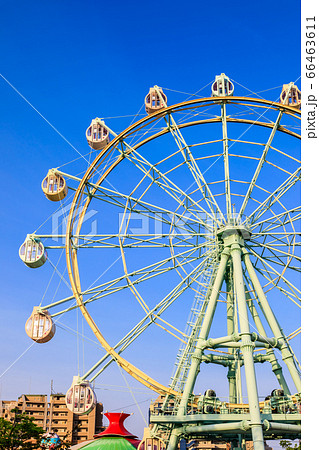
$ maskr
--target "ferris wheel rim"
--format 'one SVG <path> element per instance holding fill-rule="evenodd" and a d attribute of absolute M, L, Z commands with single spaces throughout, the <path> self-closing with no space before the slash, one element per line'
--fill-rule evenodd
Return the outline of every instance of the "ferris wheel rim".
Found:
<path fill-rule="evenodd" d="M 178 392 L 164 386 L 153 379 L 128 362 L 113 349 L 107 342 L 84 305 L 82 299 L 79 268 L 77 258 L 77 251 L 72 244 L 72 234 L 75 216 L 81 200 L 83 196 L 84 189 L 89 180 L 96 172 L 96 165 L 115 147 L 121 142 L 128 133 L 133 131 L 136 127 L 151 120 L 163 117 L 167 114 L 182 108 L 197 105 L 203 103 L 221 104 L 222 103 L 233 103 L 245 101 L 255 103 L 260 103 L 264 106 L 268 106 L 277 110 L 282 110 L 294 116 L 300 114 L 295 108 L 275 102 L 247 97 L 222 97 L 214 98 L 210 97 L 208 98 L 192 100 L 167 107 L 144 118 L 133 124 L 122 132 L 103 149 L 100 152 L 87 170 L 76 190 L 71 206 L 68 218 L 66 233 L 66 242 L 65 246 L 66 252 L 67 268 L 73 293 L 79 307 L 90 327 L 106 351 L 110 354 L 110 349 L 112 355 L 122 367 L 134 376 L 133 372 L 136 368 L 137 379 L 155 391 L 160 393 L 164 393 L 175 396 L 180 395 Z M 119 155 L 116 160 L 100 177 L 94 185 L 99 187 L 113 169 L 124 159 L 126 155 Z M 85 213 L 93 197 L 88 197 L 80 213 L 75 236 L 79 236 Z M 220 118 L 189 122 L 179 125 L 179 128 L 184 128 L 190 126 L 207 123 L 220 122 Z M 156 138 L 169 132 L 168 130 L 163 130 L 135 145 L 133 150 Z M 269 124 L 262 122 L 255 122 L 242 119 L 228 119 L 229 122 L 250 123 L 271 128 L 273 124 Z M 277 130 L 299 138 L 298 134 L 282 127 Z M 92 192 L 96 192 L 95 186 Z M 145 374 L 144 381 L 147 380 L 147 385 L 143 380 Z M 138 377 L 143 374 L 141 379 Z"/>
<path fill-rule="evenodd" d="M 300 118 L 301 111 L 293 107 L 276 102 L 262 99 L 257 99 L 248 97 L 234 96 L 226 97 L 210 97 L 186 101 L 160 109 L 160 111 L 150 114 L 129 126 L 119 134 L 105 146 L 93 161 L 84 175 L 80 184 L 83 184 L 85 179 L 91 174 L 90 169 L 97 164 L 102 157 L 115 145 L 121 142 L 126 134 L 132 131 L 138 126 L 154 119 L 163 117 L 168 113 L 175 112 L 175 111 L 184 107 L 195 106 L 202 103 L 207 104 L 220 104 L 224 103 L 229 104 L 236 103 L 236 101 L 247 101 L 256 104 L 261 103 L 262 107 L 266 107 L 267 106 L 276 110 L 281 110 L 296 117 Z M 232 121 L 242 123 L 250 123 L 270 128 L 274 124 L 255 121 L 246 121 L 242 119 L 235 120 L 227 118 L 227 121 Z M 191 122 L 188 124 L 181 124 L 177 127 L 181 128 L 195 124 L 208 123 L 211 121 L 207 119 L 203 121 Z M 300 139 L 301 139 L 301 135 L 282 128 L 277 129 Z M 163 130 L 151 138 L 154 139 L 163 134 L 169 133 L 167 130 Z M 146 139 L 143 143 L 139 143 L 138 147 L 145 144 L 148 140 Z M 212 119 L 212 121 L 220 122 L 220 118 Z M 117 163 L 121 161 L 119 157 Z M 80 188 L 80 185 L 78 186 L 77 192 Z"/>

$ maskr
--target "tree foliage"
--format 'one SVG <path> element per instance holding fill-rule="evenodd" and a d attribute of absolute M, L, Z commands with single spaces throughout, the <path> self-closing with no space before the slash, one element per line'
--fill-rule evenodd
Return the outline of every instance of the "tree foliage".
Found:
<path fill-rule="evenodd" d="M 39 446 L 40 438 L 43 433 L 43 429 L 34 424 L 33 419 L 24 413 L 19 415 L 18 410 L 15 409 L 11 411 L 15 413 L 13 422 L 3 419 L 5 418 L 0 418 L 0 450 L 14 450 L 18 449 L 28 450 L 37 449 Z"/>
<path fill-rule="evenodd" d="M 301 450 L 301 442 L 293 444 L 293 443 L 286 440 L 282 440 L 281 439 L 280 444 L 283 449 L 290 450 Z"/>
<path fill-rule="evenodd" d="M 42 436 L 44 432 L 43 428 L 36 425 L 33 418 L 24 413 L 19 413 L 18 409 L 13 409 L 14 416 L 14 420 L 10 421 L 0 418 L 0 450 L 30 450 L 39 449 Z M 66 441 L 62 440 L 59 449 L 70 449 L 70 443 Z"/>

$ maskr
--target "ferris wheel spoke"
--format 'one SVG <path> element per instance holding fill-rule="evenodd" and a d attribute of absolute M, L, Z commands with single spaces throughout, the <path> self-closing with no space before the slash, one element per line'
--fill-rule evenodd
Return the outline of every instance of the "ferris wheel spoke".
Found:
<path fill-rule="evenodd" d="M 273 256 L 269 255 L 262 255 L 262 258 L 270 263 L 281 266 L 282 267 L 286 270 L 288 268 L 295 271 L 300 272 L 301 270 L 301 268 L 300 267 L 291 265 L 291 257 L 288 262 L 287 260 L 286 262 L 281 259 L 278 255 L 273 254 Z M 248 246 L 247 247 L 247 248 L 251 249 L 254 247 Z"/>
<path fill-rule="evenodd" d="M 256 246 L 265 248 L 269 250 L 276 257 L 275 252 L 277 252 L 281 254 L 290 258 L 294 258 L 299 261 L 301 261 L 301 257 L 283 250 L 281 250 L 275 247 L 268 244 L 258 242 L 258 241 L 251 240 L 251 242 L 256 243 Z M 251 244 L 250 247 L 252 247 Z"/>
<path fill-rule="evenodd" d="M 209 186 L 200 169 L 196 161 L 179 128 L 174 119 L 173 115 L 170 112 L 168 115 L 168 119 L 165 119 L 167 125 L 184 159 L 184 161 L 189 169 L 195 181 L 189 186 L 189 188 L 195 183 L 198 187 L 213 216 L 215 221 L 218 222 L 218 217 L 223 219 L 223 215 L 216 200 L 211 191 Z M 218 216 L 215 216 L 217 212 Z"/>
<path fill-rule="evenodd" d="M 261 234 L 254 239 L 250 238 L 250 242 L 257 242 L 251 246 L 258 246 L 259 239 L 263 238 L 264 239 L 262 243 L 266 244 L 272 248 L 281 247 L 286 248 L 284 247 L 293 248 L 300 247 L 301 243 L 296 240 L 301 234 L 297 232 L 287 232 L 285 233 L 273 234 L 269 233 Z"/>
<path fill-rule="evenodd" d="M 203 208 L 188 195 L 157 168 L 158 163 L 155 165 L 151 163 L 144 157 L 138 153 L 136 149 L 130 146 L 125 140 L 121 140 L 120 144 L 121 148 L 116 147 L 121 156 L 132 162 L 145 176 L 151 179 L 153 183 L 160 187 L 165 192 L 176 201 L 178 205 L 190 211 L 193 216 L 200 220 L 204 226 L 204 222 L 199 215 L 203 214 L 206 216 L 212 214 Z M 109 127 L 106 127 L 116 138 L 118 135 L 112 131 Z M 193 206 L 191 208 L 187 206 L 186 202 Z M 215 217 L 210 216 L 213 221 Z"/>
<path fill-rule="evenodd" d="M 250 241 L 255 243 L 254 245 L 260 244 L 264 244 L 273 247 L 287 247 L 293 249 L 301 245 L 300 239 L 301 233 L 300 231 L 295 231 L 294 222 L 296 218 L 291 218 L 281 224 L 277 224 L 271 228 L 271 230 L 254 234 L 251 237 Z M 285 230 L 287 225 L 294 230 Z M 278 229 L 284 229 L 285 231 L 281 232 L 277 232 Z"/>
<path fill-rule="evenodd" d="M 223 215 L 207 183 L 194 158 L 191 151 L 184 138 L 173 116 L 172 112 L 168 112 L 168 118 L 164 117 L 166 124 L 178 147 L 184 158 L 184 160 L 188 167 L 194 179 L 194 181 L 200 190 L 208 206 L 210 211 L 213 215 L 215 222 L 219 222 L 216 215 L 216 211 L 222 220 Z M 154 87 L 163 105 L 167 106 L 166 100 L 157 86 Z"/>
<path fill-rule="evenodd" d="M 295 241 L 295 236 L 296 238 L 295 232 L 292 232 L 291 237 L 286 230 L 284 225 L 280 222 L 280 229 L 283 229 L 285 231 L 274 232 L 270 232 L 264 231 L 263 226 L 266 225 L 270 225 L 267 223 L 263 223 L 260 227 L 258 232 L 253 232 L 250 238 L 250 244 L 248 244 L 256 247 L 260 244 L 271 245 L 281 247 L 279 246 L 285 247 L 290 246 L 293 241 Z M 290 240 L 289 237 L 290 236 Z"/>
<path fill-rule="evenodd" d="M 259 222 L 255 222 L 255 223 L 251 225 L 251 230 L 255 229 L 259 226 L 263 227 L 264 226 L 268 226 L 264 229 L 260 230 L 261 231 L 253 234 L 256 235 L 262 234 L 268 231 L 268 232 L 274 229 L 269 227 L 273 226 L 278 221 L 283 218 L 283 221 L 280 221 L 276 226 L 277 228 L 288 223 L 290 219 L 287 222 L 287 215 L 289 219 L 290 218 L 292 213 L 296 213 L 296 217 L 291 221 L 293 221 L 297 220 L 301 218 L 300 214 L 301 208 L 300 206 L 287 210 L 285 210 L 285 211 L 279 214 L 275 214 L 272 216 L 266 219 Z M 260 232 L 262 231 L 263 233 Z"/>
<path fill-rule="evenodd" d="M 283 273 L 279 273 L 276 269 L 274 269 L 272 265 L 259 256 L 251 247 L 250 249 L 251 253 L 260 261 L 263 266 L 266 266 L 271 269 L 272 272 L 278 276 L 278 280 L 277 283 L 281 280 L 285 283 L 293 294 L 295 296 L 300 300 L 300 290 L 296 287 L 285 277 L 284 277 Z M 254 266 L 256 269 L 256 264 Z"/>
<path fill-rule="evenodd" d="M 270 257 L 272 256 L 263 256 L 263 258 L 264 260 L 274 264 L 286 268 L 284 269 L 288 268 L 297 272 L 301 272 L 301 271 L 300 267 L 294 266 L 293 267 L 290 263 L 286 263 L 276 256 Z"/>
<path fill-rule="evenodd" d="M 139 269 L 94 287 L 88 289 L 81 292 L 81 296 L 91 296 L 87 299 L 83 300 L 83 304 L 87 304 L 118 292 L 129 287 L 127 283 L 127 278 L 135 278 L 131 283 L 134 285 L 164 274 L 176 269 L 177 266 L 188 266 L 200 259 L 205 258 L 206 253 L 204 252 L 200 255 L 188 258 L 188 255 L 195 250 L 191 249 L 171 256 Z M 42 307 L 42 309 L 49 309 L 67 302 L 75 298 L 72 296 Z M 52 317 L 59 315 L 72 310 L 79 306 L 75 305 L 65 310 L 52 314 Z M 199 250 L 205 247 L 207 243 L 199 244 Z M 125 285 L 120 285 L 118 284 L 124 280 Z M 185 258 L 181 261 L 178 261 L 178 258 Z M 167 266 L 168 262 L 173 264 L 171 266 Z"/>
<path fill-rule="evenodd" d="M 122 281 L 126 281 L 128 277 L 139 277 L 133 282 L 137 284 L 176 269 L 176 266 L 185 266 L 190 264 L 205 256 L 204 251 L 200 256 L 196 256 L 192 258 L 186 258 L 181 262 L 175 263 L 176 258 L 184 257 L 191 251 L 186 249 L 186 251 L 169 257 L 137 270 L 94 287 L 90 287 L 90 288 L 81 292 L 81 296 L 91 296 L 90 298 L 85 300 L 84 303 L 89 303 L 105 296 L 110 295 L 128 288 L 127 284 L 119 286 L 116 285 Z M 75 299 L 74 295 L 65 298 L 49 304 L 48 305 L 39 307 L 39 309 L 49 309 Z M 62 311 L 61 311 L 52 315 L 53 317 L 77 308 L 79 306 L 77 305 Z M 202 244 L 197 248 L 200 250 L 205 247 L 206 244 Z M 167 267 L 166 264 L 173 261 L 174 262 L 172 266 Z"/>
<path fill-rule="evenodd" d="M 131 195 L 99 185 L 91 182 L 85 183 L 93 189 L 83 192 L 91 198 L 95 198 L 106 202 L 114 206 L 116 206 L 124 210 L 135 212 L 160 223 L 165 223 L 171 226 L 171 221 L 178 223 L 178 227 L 185 230 L 191 228 L 191 224 L 198 225 L 198 216 L 192 217 L 189 213 L 186 221 L 182 214 L 154 204 L 145 201 L 140 198 L 136 198 Z M 56 172 L 64 176 L 69 177 L 72 179 L 77 178 L 59 171 Z M 202 210 L 199 217 L 203 216 L 204 211 L 207 217 L 207 211 Z M 143 209 L 137 209 L 136 206 L 139 206 Z M 95 193 L 91 194 L 94 188 Z M 201 225 L 206 225 L 203 221 Z"/>
<path fill-rule="evenodd" d="M 264 237 L 272 239 L 272 241 L 268 241 L 267 243 L 271 245 L 275 245 L 272 243 L 277 242 L 281 243 L 280 245 L 284 246 L 291 245 L 291 241 L 289 245 L 285 239 L 286 239 L 294 240 L 295 241 L 294 245 L 299 246 L 302 244 L 300 242 L 296 242 L 296 238 L 300 237 L 301 236 L 301 232 L 296 231 L 292 232 L 290 231 L 288 232 L 262 232 L 254 234 L 253 235 L 256 239 Z"/>
<path fill-rule="evenodd" d="M 232 216 L 231 203 L 230 179 L 229 168 L 229 155 L 228 151 L 229 147 L 228 138 L 227 126 L 226 103 L 222 101 L 221 106 L 222 129 L 223 137 L 223 154 L 224 164 L 225 186 L 226 204 L 227 216 L 228 222 Z"/>
<path fill-rule="evenodd" d="M 299 181 L 301 177 L 300 176 L 301 168 L 299 167 L 295 172 L 284 181 L 281 185 L 276 188 L 274 192 L 270 194 L 264 202 L 260 205 L 248 216 L 248 220 L 253 224 L 264 214 L 272 207 L 272 205 L 279 201 L 279 199 L 295 185 L 295 183 Z"/>
<path fill-rule="evenodd" d="M 292 216 L 288 215 L 288 218 L 286 218 L 281 222 L 270 222 L 272 223 L 265 222 L 266 228 L 262 229 L 262 233 L 254 233 L 255 236 L 262 235 L 265 233 L 269 234 L 273 234 L 273 230 L 277 230 L 278 228 L 282 228 L 286 226 L 286 225 L 290 225 L 293 229 L 292 235 L 295 233 L 294 222 L 300 222 L 301 218 L 301 214 L 297 213 L 296 215 Z M 292 232 L 287 230 L 286 234 L 288 235 Z M 300 234 L 300 232 L 296 231 L 296 234 Z"/>
<path fill-rule="evenodd" d="M 270 283 L 267 284 L 271 285 L 278 290 L 283 294 L 284 294 L 284 298 L 287 298 L 299 308 L 301 308 L 300 304 L 301 300 L 299 296 L 297 295 L 291 295 L 293 294 L 282 287 L 282 286 L 278 285 L 276 280 L 279 280 L 279 277 L 275 278 L 272 278 L 267 270 L 255 267 L 255 270 Z"/>
<path fill-rule="evenodd" d="M 256 237 L 256 239 L 252 239 L 250 240 L 259 243 L 261 238 L 265 240 L 262 242 L 272 247 L 289 247 L 293 248 L 300 247 L 301 243 L 299 238 L 301 234 L 300 232 L 289 232 L 287 231 L 283 233 L 266 233 Z"/>
<path fill-rule="evenodd" d="M 199 239 L 207 237 L 207 232 L 192 232 L 188 230 L 184 233 L 178 233 L 174 230 L 169 233 L 135 233 L 125 233 L 103 234 L 96 235 L 91 234 L 83 235 L 74 235 L 71 237 L 72 243 L 72 248 L 80 249 L 81 248 L 120 248 L 119 239 L 124 239 L 129 242 L 121 246 L 125 248 L 175 248 L 198 247 Z M 50 239 L 54 240 L 67 238 L 65 234 L 59 235 L 36 235 L 36 238 L 43 239 Z M 60 245 L 46 244 L 45 249 L 64 249 L 66 245 Z M 175 243 L 172 243 L 172 239 L 174 239 Z M 165 240 L 162 242 L 159 240 Z"/>
<path fill-rule="evenodd" d="M 177 228 L 184 231 L 189 234 L 196 233 L 195 228 L 194 227 L 198 228 L 198 218 L 191 217 L 189 213 L 186 218 L 184 214 L 173 211 L 166 208 L 146 202 L 128 195 L 121 193 L 100 186 L 96 189 L 101 192 L 99 195 L 95 194 L 94 196 L 96 199 L 105 201 L 105 202 L 118 207 L 126 213 L 136 213 L 146 218 L 154 223 L 155 229 L 160 229 L 162 225 L 167 225 L 171 227 L 172 223 L 176 224 Z M 125 200 L 125 203 L 120 200 Z M 138 205 L 140 208 L 136 209 Z"/>
<path fill-rule="evenodd" d="M 291 340 L 292 339 L 301 333 L 301 327 L 299 327 L 288 335 L 287 336 L 287 340 Z"/>
<path fill-rule="evenodd" d="M 181 281 L 178 284 L 170 293 L 149 312 L 145 316 L 141 321 L 114 346 L 114 349 L 120 354 L 140 336 L 147 328 L 158 320 L 163 312 L 193 283 L 201 276 L 202 270 L 202 266 L 207 262 L 210 257 L 208 256 L 205 260 L 198 264 L 189 275 L 188 275 Z M 104 366 L 91 378 L 91 382 L 101 374 L 115 359 L 109 354 L 106 354 L 93 369 L 86 374 L 86 378 L 104 362 Z"/>
<path fill-rule="evenodd" d="M 194 247 L 198 248 L 198 239 L 206 237 L 206 233 L 192 233 L 188 232 L 186 233 L 174 233 L 152 234 L 150 233 L 146 234 L 140 233 L 136 234 L 132 233 L 125 234 L 119 233 L 107 235 L 97 235 L 93 236 L 87 235 L 77 236 L 73 236 L 72 239 L 76 239 L 77 243 L 74 247 L 77 248 L 134 248 L 163 248 Z M 119 244 L 119 239 L 125 239 L 126 243 Z M 176 241 L 176 243 L 172 244 L 171 240 L 173 237 Z M 196 241 L 192 242 L 193 238 Z M 166 240 L 163 242 L 160 240 Z"/>
<path fill-rule="evenodd" d="M 113 348 L 120 354 L 126 349 L 145 331 L 155 322 L 160 319 L 162 314 L 187 290 L 189 286 L 198 280 L 202 273 L 202 268 L 211 257 L 208 256 L 194 268 L 191 273 L 186 276 L 154 307 L 129 331 Z M 105 365 L 92 379 L 91 382 L 114 361 L 113 357 L 108 354 L 103 358 L 103 362 L 109 360 Z"/>
<path fill-rule="evenodd" d="M 295 294 L 300 295 L 300 290 L 296 287 L 283 275 L 290 266 L 284 263 L 281 264 L 284 266 L 284 270 L 280 273 L 271 265 L 275 262 L 272 259 L 272 264 L 266 260 L 270 258 L 268 258 L 264 256 L 262 257 L 257 253 L 250 246 L 250 250 L 253 255 L 261 262 L 264 267 L 267 266 L 273 274 L 275 274 L 278 278 L 278 283 L 281 279 L 294 293 Z M 257 261 L 254 265 L 255 268 L 257 265 Z"/>
<path fill-rule="evenodd" d="M 130 278 L 128 276 L 126 280 L 129 287 L 130 289 L 136 299 L 145 312 L 150 309 L 146 303 L 143 298 L 140 294 L 137 289 L 133 284 Z M 197 248 L 195 247 L 187 256 L 185 255 L 184 254 L 180 261 L 179 259 L 176 266 L 176 262 L 174 259 L 174 265 L 177 271 L 178 271 L 177 267 L 183 268 L 183 264 L 186 260 L 187 263 L 191 265 L 190 261 L 189 260 L 196 251 L 197 254 Z M 121 246 L 121 251 L 123 264 L 123 268 L 125 272 L 126 276 L 127 274 L 127 266 L 124 253 L 123 247 Z M 121 245 L 121 240 L 120 239 L 120 243 Z"/>
<path fill-rule="evenodd" d="M 264 149 L 255 172 L 249 186 L 239 212 L 239 217 L 242 217 L 246 208 L 248 201 L 255 186 L 260 173 L 264 164 L 266 160 L 267 155 L 273 140 L 276 132 L 278 128 L 283 114 L 283 110 L 281 110 L 278 115 L 276 121 L 274 122 L 272 130 Z"/>
<path fill-rule="evenodd" d="M 128 159 L 148 177 L 153 181 L 151 182 L 158 186 L 171 197 L 175 200 L 179 207 L 186 209 L 195 219 L 205 225 L 205 223 L 201 216 L 205 215 L 205 217 L 210 216 L 211 220 L 215 220 L 213 216 L 199 204 L 201 200 L 195 201 L 184 191 L 175 184 L 154 165 L 153 165 L 135 151 L 134 153 L 127 154 L 126 158 Z"/>
<path fill-rule="evenodd" d="M 204 252 L 200 254 L 200 250 L 198 255 L 191 258 L 188 256 L 195 251 L 191 249 L 180 253 L 172 255 L 166 258 L 156 262 L 152 264 L 132 272 L 123 275 L 117 279 L 111 281 L 106 284 L 113 286 L 117 281 L 125 280 L 129 277 L 140 277 L 135 280 L 136 284 L 144 281 L 149 278 L 167 272 L 167 271 L 175 269 L 177 265 L 185 265 L 204 257 L 205 253 Z M 204 243 L 199 246 L 199 250 L 204 248 L 206 244 Z M 184 258 L 183 262 L 176 262 L 179 258 Z M 172 266 L 167 267 L 167 263 L 173 263 Z"/>
<path fill-rule="evenodd" d="M 170 225 L 170 219 L 175 218 L 181 222 L 182 222 L 182 214 L 177 213 L 167 209 L 141 200 L 128 195 L 116 192 L 105 192 L 110 190 L 101 186 L 97 189 L 101 191 L 100 195 L 95 194 L 95 198 L 99 200 L 103 200 L 112 205 L 117 206 L 126 211 L 133 212 L 140 214 L 152 220 Z M 193 224 L 197 224 L 198 222 L 197 218 L 192 217 L 188 217 L 188 222 Z M 142 207 L 144 209 L 137 209 L 136 206 Z M 121 202 L 120 200 L 126 200 L 126 203 Z"/>
<path fill-rule="evenodd" d="M 264 260 L 279 266 L 283 267 L 286 272 L 286 269 L 295 270 L 293 271 L 301 272 L 301 270 L 300 266 L 295 266 L 291 264 L 291 259 L 290 257 L 289 261 L 284 261 L 277 255 L 270 256 L 268 255 L 263 255 L 262 257 Z M 253 248 L 251 247 L 246 247 L 249 248 Z"/>

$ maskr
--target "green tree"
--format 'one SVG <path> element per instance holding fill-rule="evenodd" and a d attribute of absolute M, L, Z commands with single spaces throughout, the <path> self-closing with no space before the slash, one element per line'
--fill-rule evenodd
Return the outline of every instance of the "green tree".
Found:
<path fill-rule="evenodd" d="M 285 440 L 281 440 L 280 443 L 281 447 L 287 450 L 301 450 L 301 441 L 299 441 L 299 444 L 295 443 L 293 447 L 292 445 L 294 444 L 290 442 Z"/>
<path fill-rule="evenodd" d="M 0 450 L 30 450 L 39 449 L 41 438 L 44 432 L 43 428 L 36 425 L 33 418 L 24 413 L 20 414 L 17 409 L 13 409 L 14 416 L 14 420 L 10 421 L 0 418 Z M 59 449 L 70 449 L 70 443 L 62 440 Z"/>
<path fill-rule="evenodd" d="M 11 412 L 15 413 L 13 422 L 0 418 L 0 450 L 14 450 L 18 449 L 28 450 L 37 449 L 39 446 L 40 438 L 43 433 L 43 429 L 34 424 L 33 419 L 24 414 L 19 414 L 17 409 L 13 409 Z"/>

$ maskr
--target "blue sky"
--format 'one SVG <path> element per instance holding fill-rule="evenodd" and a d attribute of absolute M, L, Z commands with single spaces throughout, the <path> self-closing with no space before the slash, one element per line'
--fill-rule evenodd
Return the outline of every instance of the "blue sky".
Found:
<path fill-rule="evenodd" d="M 1 185 L 2 197 L 1 220 L 3 261 L 1 275 L 1 331 L 2 343 L 0 373 L 6 372 L 0 380 L 0 397 L 12 400 L 22 393 L 33 392 L 49 393 L 51 378 L 56 391 L 66 391 L 77 369 L 77 343 L 74 337 L 59 336 L 45 347 L 31 344 L 24 332 L 24 324 L 33 307 L 41 300 L 50 279 L 50 268 L 30 271 L 18 259 L 17 252 L 26 234 L 34 230 L 50 216 L 56 206 L 45 200 L 40 189 L 40 183 L 48 169 L 71 161 L 88 152 L 84 134 L 92 117 L 130 116 L 110 120 L 111 126 L 117 133 L 127 127 L 142 105 L 149 87 L 155 84 L 180 92 L 194 93 L 206 86 L 206 95 L 210 96 L 210 84 L 218 73 L 224 72 L 237 82 L 237 95 L 248 95 L 244 86 L 257 93 L 295 80 L 300 88 L 300 6 L 298 1 L 237 2 L 232 0 L 224 3 L 208 1 L 163 1 L 159 3 L 148 1 L 129 2 L 91 1 L 35 1 L 28 3 L 19 0 L 15 2 L 0 1 L 2 13 L 0 30 L 1 72 L 0 82 L 1 102 L 0 111 Z M 143 424 L 130 392 L 117 392 L 110 384 L 126 386 L 123 378 L 111 384 L 111 375 L 97 393 L 106 410 L 128 407 L 136 414 L 128 428 L 137 433 Z M 145 412 L 152 394 L 145 392 L 135 395 Z M 281 91 L 277 89 L 269 98 L 274 99 Z M 77 161 L 72 168 L 78 170 Z M 88 361 L 92 355 L 88 349 Z"/>

